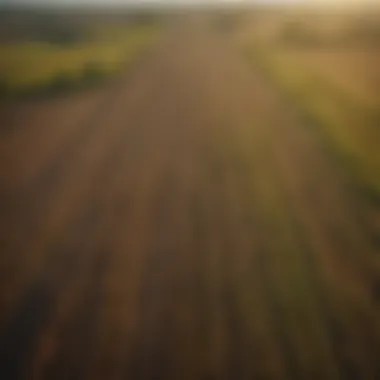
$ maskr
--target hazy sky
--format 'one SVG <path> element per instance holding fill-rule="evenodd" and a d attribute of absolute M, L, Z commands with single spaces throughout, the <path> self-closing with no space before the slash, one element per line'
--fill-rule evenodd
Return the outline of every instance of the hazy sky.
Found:
<path fill-rule="evenodd" d="M 334 4 L 347 5 L 350 3 L 356 4 L 375 3 L 380 3 L 380 0 L 0 0 L 0 4 L 6 4 L 10 5 L 17 4 L 27 4 L 31 5 L 35 4 L 56 5 L 71 5 L 90 4 L 103 5 L 101 6 L 116 5 L 146 3 L 162 2 L 179 3 L 177 4 L 186 3 L 207 3 L 230 2 L 260 3 L 292 3 L 297 2 L 313 4 L 319 3 L 322 4 Z"/>

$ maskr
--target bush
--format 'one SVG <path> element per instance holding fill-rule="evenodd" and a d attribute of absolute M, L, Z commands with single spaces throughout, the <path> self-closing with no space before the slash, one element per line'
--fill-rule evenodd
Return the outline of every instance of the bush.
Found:
<path fill-rule="evenodd" d="M 46 87 L 46 91 L 50 93 L 59 93 L 63 91 L 65 91 L 73 87 L 74 83 L 73 79 L 69 77 L 68 73 L 63 72 L 59 72 L 50 82 Z"/>
<path fill-rule="evenodd" d="M 89 84 L 93 84 L 98 82 L 104 79 L 107 75 L 106 71 L 98 64 L 93 62 L 90 62 L 85 65 L 82 75 L 81 80 L 86 83 Z"/>
<path fill-rule="evenodd" d="M 61 72 L 56 75 L 47 85 L 42 87 L 40 92 L 47 94 L 58 94 L 72 90 L 78 89 L 89 85 L 93 85 L 98 83 L 106 78 L 107 74 L 100 66 L 94 63 L 89 63 L 85 65 L 85 66 L 81 75 L 77 78 L 72 78 L 69 74 L 65 72 Z"/>
<path fill-rule="evenodd" d="M 10 91 L 9 86 L 4 82 L 0 82 L 0 97 L 3 98 L 7 96 L 8 94 L 9 96 Z"/>

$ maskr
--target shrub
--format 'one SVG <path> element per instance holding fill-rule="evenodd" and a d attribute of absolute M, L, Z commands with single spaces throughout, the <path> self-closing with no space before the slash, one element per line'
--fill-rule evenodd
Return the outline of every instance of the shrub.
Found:
<path fill-rule="evenodd" d="M 98 82 L 102 80 L 107 76 L 107 72 L 98 64 L 94 62 L 91 62 L 86 64 L 83 70 L 82 76 L 81 79 L 82 81 L 88 84 L 93 84 Z"/>
<path fill-rule="evenodd" d="M 73 80 L 67 73 L 63 72 L 60 72 L 56 74 L 46 86 L 43 92 L 53 93 L 59 93 L 63 91 L 65 91 L 71 88 L 76 84 Z"/>
<path fill-rule="evenodd" d="M 2 81 L 0 83 L 0 97 L 3 98 L 9 94 L 10 90 L 8 84 Z"/>

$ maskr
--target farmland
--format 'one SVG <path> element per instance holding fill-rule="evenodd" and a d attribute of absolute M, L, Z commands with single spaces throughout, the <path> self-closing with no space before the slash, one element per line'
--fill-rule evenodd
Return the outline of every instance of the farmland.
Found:
<path fill-rule="evenodd" d="M 0 208 L 0 378 L 34 380 L 100 379 L 235 380 L 255 379 L 344 380 L 378 379 L 380 375 L 380 257 L 375 225 L 378 210 L 358 188 L 377 190 L 377 132 L 364 143 L 358 136 L 376 126 L 371 117 L 378 109 L 374 43 L 336 47 L 297 47 L 272 41 L 283 15 L 257 11 L 225 13 L 192 11 L 166 14 L 145 51 L 133 67 L 125 66 L 105 85 L 38 98 L 13 98 L 0 108 Z M 324 103 L 314 110 L 316 96 L 327 99 L 334 111 L 326 112 Z M 303 76 L 318 75 L 317 86 L 304 86 Z M 123 16 L 119 14 L 101 18 L 112 25 Z M 93 31 L 100 21 L 91 18 L 84 24 Z M 342 123 L 343 108 L 350 113 L 347 125 Z M 338 71 L 337 59 L 348 62 Z M 59 49 L 72 49 L 72 41 Z M 89 44 L 81 38 L 75 44 Z"/>
<path fill-rule="evenodd" d="M 295 12 L 284 15 L 274 12 L 261 18 L 259 23 L 246 22 L 245 27 L 241 25 L 239 43 L 251 61 L 256 61 L 284 94 L 305 116 L 308 120 L 318 126 L 320 134 L 335 153 L 358 189 L 370 204 L 370 210 L 380 201 L 380 153 L 379 149 L 380 137 L 379 129 L 380 103 L 379 83 L 380 79 L 380 16 L 379 12 L 335 14 L 325 13 L 316 14 L 304 12 Z"/>
<path fill-rule="evenodd" d="M 39 16 L 38 22 L 30 23 L 24 30 L 17 26 L 20 31 L 9 36 L 4 31 L 0 45 L 0 92 L 7 97 L 44 92 L 50 93 L 75 88 L 107 78 L 124 69 L 134 61 L 157 37 L 158 27 L 156 20 L 141 20 L 130 22 L 123 20 L 102 20 L 92 23 L 85 19 L 72 21 L 69 14 L 63 22 L 60 17 L 52 21 L 49 15 Z"/>

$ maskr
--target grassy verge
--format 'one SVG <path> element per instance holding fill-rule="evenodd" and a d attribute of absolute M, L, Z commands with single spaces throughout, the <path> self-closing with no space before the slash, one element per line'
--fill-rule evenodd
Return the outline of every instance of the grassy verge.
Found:
<path fill-rule="evenodd" d="M 96 25 L 92 27 L 85 38 L 76 41 L 63 44 L 44 41 L 6 42 L 0 44 L 0 97 L 5 98 L 16 98 L 22 96 L 31 96 L 45 94 L 50 95 L 80 88 L 98 83 L 117 73 L 137 58 L 156 38 L 159 26 L 155 23 L 144 24 L 122 25 Z"/>
<path fill-rule="evenodd" d="M 295 106 L 309 124 L 317 126 L 316 130 L 331 154 L 335 156 L 347 173 L 350 180 L 370 204 L 380 206 L 380 109 L 379 74 L 380 18 L 378 13 L 360 9 L 359 13 L 322 11 L 317 12 L 296 9 L 288 12 L 271 12 L 253 15 L 252 19 L 241 25 L 241 30 L 236 35 L 248 57 L 256 66 L 260 66 L 263 72 L 289 102 Z"/>
<path fill-rule="evenodd" d="M 380 152 L 378 148 L 380 140 L 379 125 L 379 112 L 380 108 L 358 100 L 350 93 L 330 82 L 318 72 L 300 62 L 290 59 L 287 55 L 265 48 L 251 49 L 247 52 L 250 59 L 260 66 L 265 75 L 272 81 L 283 95 L 296 105 L 305 118 L 317 126 L 321 136 L 330 150 L 341 162 L 358 190 L 373 204 L 380 205 Z"/>

